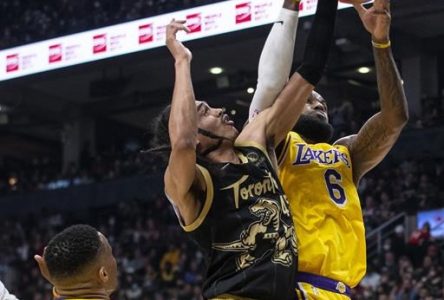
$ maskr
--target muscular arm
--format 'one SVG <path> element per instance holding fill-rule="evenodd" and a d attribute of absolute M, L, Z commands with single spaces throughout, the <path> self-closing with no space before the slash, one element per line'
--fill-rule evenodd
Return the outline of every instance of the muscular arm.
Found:
<path fill-rule="evenodd" d="M 287 134 L 294 126 L 303 110 L 309 96 L 321 77 L 325 67 L 333 36 L 336 16 L 337 4 L 337 0 L 319 0 L 318 3 L 314 21 L 306 43 L 302 65 L 298 69 L 297 73 L 292 76 L 290 80 L 271 107 L 264 111 L 266 124 L 266 136 L 271 139 L 272 144 L 276 146 L 284 139 Z"/>
<path fill-rule="evenodd" d="M 176 28 L 173 35 L 168 36 L 167 44 L 175 59 L 175 70 L 176 74 L 169 123 L 169 133 L 171 145 L 171 152 L 167 168 L 164 176 L 165 186 L 165 191 L 168 196 L 176 205 L 186 225 L 194 221 L 198 214 L 199 209 L 199 205 L 195 195 L 195 190 L 200 188 L 202 185 L 196 165 L 196 157 L 197 113 L 190 69 L 191 53 L 179 42 L 175 38 L 175 33 L 178 29 Z M 168 31 L 173 31 L 175 28 L 168 27 Z"/>
<path fill-rule="evenodd" d="M 336 144 L 342 144 L 348 147 L 350 152 L 353 165 L 353 174 L 355 183 L 357 183 L 363 175 L 376 166 L 383 159 L 393 146 L 398 138 L 400 133 L 408 120 L 408 107 L 398 70 L 394 61 L 390 48 L 381 49 L 375 48 L 374 52 L 377 74 L 378 88 L 380 96 L 380 104 L 381 110 L 367 121 L 357 134 L 339 140 Z"/>
<path fill-rule="evenodd" d="M 272 106 L 264 111 L 264 122 L 267 124 L 266 129 L 266 137 L 270 138 L 272 145 L 276 146 L 285 138 L 288 133 L 294 126 L 298 117 L 302 112 L 309 96 L 314 89 L 314 85 L 311 84 L 306 80 L 297 72 L 292 76 L 287 84 L 277 98 Z"/>
<path fill-rule="evenodd" d="M 306 100 L 312 91 L 314 86 L 305 79 L 296 71 L 292 76 L 287 84 L 277 98 L 272 106 L 263 111 L 249 123 L 242 131 L 237 140 L 239 142 L 252 140 L 273 149 L 283 140 L 294 125 L 299 115 L 302 111 L 305 105 Z"/>

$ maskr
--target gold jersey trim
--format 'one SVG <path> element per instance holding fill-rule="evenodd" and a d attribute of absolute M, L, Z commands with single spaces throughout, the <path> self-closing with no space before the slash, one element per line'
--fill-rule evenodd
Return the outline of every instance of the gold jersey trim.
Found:
<path fill-rule="evenodd" d="M 245 155 L 240 152 L 237 153 L 237 154 L 242 163 L 248 163 L 248 159 Z"/>
<path fill-rule="evenodd" d="M 82 298 L 67 298 L 65 297 L 62 299 L 67 300 L 104 300 L 102 299 L 98 299 L 100 298 L 95 299 L 89 298 L 90 299 Z M 52 292 L 54 298 L 57 299 L 61 298 L 62 296 L 59 295 L 56 290 L 55 287 L 53 287 Z"/>
<path fill-rule="evenodd" d="M 259 149 L 260 151 L 264 153 L 271 165 L 272 166 L 274 166 L 274 164 L 269 155 L 267 151 L 263 145 L 254 141 L 246 141 L 244 142 L 235 142 L 235 147 L 253 147 Z"/>
<path fill-rule="evenodd" d="M 180 222 L 183 229 L 187 232 L 191 232 L 195 230 L 202 224 L 206 217 L 212 205 L 214 193 L 214 189 L 212 179 L 210 174 L 207 169 L 199 165 L 196 165 L 203 176 L 206 184 L 206 197 L 203 208 L 202 209 L 199 215 L 195 221 L 188 225 L 184 225 Z"/>
<path fill-rule="evenodd" d="M 289 132 L 286 137 L 285 141 L 280 153 L 279 153 L 277 162 L 279 167 L 281 166 L 281 165 L 284 161 L 287 155 L 287 152 L 289 147 L 291 143 L 291 135 Z"/>

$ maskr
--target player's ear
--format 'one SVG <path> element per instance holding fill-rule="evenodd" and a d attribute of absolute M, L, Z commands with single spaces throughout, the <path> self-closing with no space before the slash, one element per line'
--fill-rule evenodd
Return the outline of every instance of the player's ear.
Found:
<path fill-rule="evenodd" d="M 110 276 L 108 272 L 104 266 L 101 266 L 99 270 L 98 276 L 100 280 L 101 283 L 106 283 L 110 280 Z"/>
<path fill-rule="evenodd" d="M 49 273 L 48 268 L 46 262 L 43 257 L 39 255 L 35 255 L 34 258 L 38 265 L 41 273 L 44 278 L 51 283 L 52 283 Z"/>

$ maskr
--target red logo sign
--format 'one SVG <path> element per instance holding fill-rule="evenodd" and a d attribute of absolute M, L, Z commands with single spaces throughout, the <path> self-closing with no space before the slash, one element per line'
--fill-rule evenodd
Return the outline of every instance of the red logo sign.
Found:
<path fill-rule="evenodd" d="M 55 45 L 49 46 L 49 63 L 53 63 L 62 61 L 62 46 L 61 44 L 57 44 Z"/>
<path fill-rule="evenodd" d="M 187 22 L 186 24 L 190 31 L 190 33 L 200 32 L 202 29 L 202 20 L 201 13 L 195 13 L 197 14 L 193 14 L 187 15 L 186 20 L 187 18 Z"/>
<path fill-rule="evenodd" d="M 99 35 L 95 35 L 93 38 L 93 54 L 105 52 L 107 51 L 107 41 L 106 34 L 101 34 Z"/>
<path fill-rule="evenodd" d="M 19 56 L 18 54 L 15 54 L 11 55 L 7 55 L 6 58 L 6 72 L 11 72 L 19 70 Z"/>
<path fill-rule="evenodd" d="M 148 43 L 148 42 L 152 42 L 153 40 L 154 33 L 153 24 L 148 24 L 144 25 L 140 25 L 139 28 L 139 44 Z"/>
<path fill-rule="evenodd" d="M 236 24 L 247 22 L 250 22 L 252 18 L 252 13 L 251 4 L 250 2 L 246 2 L 246 3 L 237 4 L 236 7 Z"/>

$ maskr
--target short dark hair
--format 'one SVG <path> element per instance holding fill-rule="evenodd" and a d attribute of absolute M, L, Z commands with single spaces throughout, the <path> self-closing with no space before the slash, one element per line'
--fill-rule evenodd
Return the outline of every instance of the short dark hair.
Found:
<path fill-rule="evenodd" d="M 63 279 L 80 274 L 86 266 L 93 262 L 99 253 L 101 246 L 100 238 L 97 230 L 91 226 L 79 224 L 80 225 L 74 225 L 67 228 L 52 238 L 44 252 L 44 256 L 50 275 L 57 279 Z"/>

